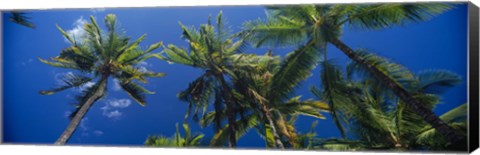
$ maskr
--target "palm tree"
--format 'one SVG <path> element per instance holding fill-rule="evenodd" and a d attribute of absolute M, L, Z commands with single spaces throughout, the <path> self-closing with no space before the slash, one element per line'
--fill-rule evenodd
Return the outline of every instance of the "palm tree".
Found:
<path fill-rule="evenodd" d="M 246 54 L 240 54 L 234 55 L 234 61 L 236 65 L 235 78 L 233 79 L 235 91 L 242 95 L 241 101 L 244 108 L 249 110 L 249 114 L 245 118 L 247 123 L 242 123 L 237 130 L 239 134 L 236 136 L 240 136 L 252 128 L 257 128 L 258 133 L 266 140 L 267 147 L 274 147 L 282 149 L 289 146 L 295 148 L 299 148 L 298 141 L 293 123 L 297 115 L 304 115 L 322 119 L 326 119 L 320 112 L 329 110 L 327 105 L 321 101 L 305 100 L 300 100 L 300 96 L 292 96 L 299 85 L 299 83 L 309 77 L 311 68 L 316 66 L 308 62 L 296 61 L 300 50 L 296 50 L 289 55 L 281 62 L 278 56 L 273 57 L 271 51 L 264 55 Z M 226 133 L 222 131 L 217 133 L 212 140 L 213 145 L 221 144 L 224 138 Z M 214 112 L 208 113 L 204 122 L 209 123 Z M 311 61 L 315 61 L 316 57 L 312 57 Z M 287 142 L 283 141 L 286 137 Z"/>
<path fill-rule="evenodd" d="M 394 92 L 394 94 L 406 103 L 408 107 L 414 111 L 452 142 L 460 141 L 463 137 L 457 133 L 450 126 L 440 119 L 420 101 L 414 98 L 411 92 L 405 89 L 384 72 L 381 72 L 378 65 L 367 63 L 366 58 L 356 52 L 339 39 L 340 38 L 343 26 L 348 25 L 365 29 L 376 30 L 396 25 L 403 25 L 409 22 L 415 22 L 424 21 L 451 8 L 449 5 L 438 3 L 424 3 L 402 4 L 388 3 L 390 4 L 369 4 L 341 5 L 328 5 L 320 6 L 312 5 L 290 6 L 272 6 L 267 8 L 269 12 L 268 17 L 268 21 L 253 21 L 245 23 L 245 30 L 250 33 L 249 37 L 257 46 L 268 45 L 289 45 L 301 43 L 307 45 L 325 48 L 327 43 L 330 43 L 343 52 L 347 57 L 366 68 L 369 72 L 385 86 Z M 302 53 L 309 53 L 307 51 Z"/>
<path fill-rule="evenodd" d="M 331 63 L 331 61 L 325 60 L 329 71 L 329 79 L 322 75 L 322 83 L 329 83 L 328 86 L 332 86 L 333 90 L 325 90 L 326 84 L 323 84 L 323 89 L 319 90 L 313 87 L 312 92 L 321 99 L 326 98 L 331 99 L 336 102 L 336 107 L 332 111 L 336 111 L 340 119 L 333 121 L 345 120 L 336 124 L 349 124 L 349 130 L 361 141 L 355 142 L 342 140 L 338 141 L 329 141 L 321 145 L 330 145 L 339 146 L 335 149 L 342 148 L 356 149 L 363 148 L 374 149 L 385 148 L 412 149 L 420 132 L 431 132 L 434 130 L 417 115 L 410 109 L 406 109 L 406 104 L 369 74 L 365 74 L 366 70 L 361 68 L 361 65 L 354 63 L 348 66 L 348 78 L 341 72 L 340 67 Z M 414 74 L 400 65 L 388 61 L 387 60 L 369 53 L 369 61 L 386 66 L 393 73 L 389 74 L 397 81 L 401 81 L 405 89 L 418 91 L 423 93 L 416 94 L 415 98 L 427 104 L 423 105 L 431 110 L 440 102 L 439 95 L 447 89 L 460 83 L 461 80 L 459 76 L 448 71 L 440 70 L 430 70 Z M 445 119 L 442 115 L 441 119 L 454 126 L 457 131 L 465 132 L 458 129 L 458 124 L 452 123 L 451 119 Z M 352 79 L 353 73 L 362 78 L 360 81 Z M 437 134 L 437 139 L 443 139 L 443 136 Z M 324 68 L 322 73 L 327 74 Z M 381 67 L 382 71 L 388 69 Z M 426 137 L 432 138 L 430 134 Z"/>
<path fill-rule="evenodd" d="M 170 45 L 163 51 L 165 55 L 162 59 L 171 62 L 185 65 L 200 69 L 205 72 L 189 85 L 187 89 L 179 94 L 179 98 L 190 103 L 188 113 L 195 107 L 194 121 L 198 113 L 201 108 L 205 112 L 212 98 L 214 99 L 213 103 L 216 111 L 218 112 L 225 108 L 228 121 L 229 139 L 229 147 L 236 147 L 236 138 L 235 134 L 236 128 L 236 119 L 237 113 L 235 109 L 239 108 L 238 101 L 235 97 L 235 92 L 233 92 L 230 80 L 232 79 L 234 67 L 232 56 L 242 50 L 245 45 L 243 40 L 234 41 L 232 36 L 229 35 L 229 30 L 224 24 L 222 17 L 221 11 L 216 18 L 216 26 L 212 25 L 210 17 L 207 24 L 202 24 L 198 30 L 193 27 L 189 28 L 180 23 L 183 32 L 181 37 L 189 43 L 189 53 L 186 49 L 180 48 L 174 45 Z M 215 122 L 217 130 L 221 125 L 220 118 L 217 117 Z"/>
<path fill-rule="evenodd" d="M 141 69 L 137 64 L 147 59 L 159 55 L 150 53 L 161 46 L 161 42 L 150 45 L 148 49 L 142 50 L 139 46 L 140 42 L 145 39 L 145 35 L 130 43 L 130 38 L 122 35 L 116 32 L 116 15 L 110 14 L 105 17 L 105 22 L 107 30 L 104 34 L 93 17 L 90 17 L 91 23 L 85 24 L 84 29 L 87 33 L 82 42 L 74 39 L 74 37 L 70 36 L 58 26 L 57 27 L 64 37 L 69 40 L 71 46 L 63 50 L 58 56 L 54 57 L 50 61 L 39 58 L 40 61 L 51 66 L 72 69 L 80 73 L 68 74 L 63 79 L 65 85 L 48 90 L 40 91 L 41 94 L 48 95 L 71 88 L 84 86 L 88 83 L 94 81 L 93 86 L 89 87 L 83 91 L 81 95 L 77 97 L 78 103 L 75 110 L 71 115 L 71 121 L 66 129 L 55 143 L 57 145 L 63 145 L 67 142 L 78 126 L 80 122 L 94 102 L 100 99 L 106 95 L 107 84 L 110 77 L 117 79 L 122 89 L 143 107 L 146 103 L 145 95 L 154 93 L 147 90 L 140 85 L 138 81 L 146 83 L 146 77 L 161 77 L 165 75 L 164 73 L 158 73 Z"/>
<path fill-rule="evenodd" d="M 171 138 L 166 137 L 162 136 L 149 136 L 146 141 L 145 144 L 146 146 L 161 147 L 193 147 L 201 145 L 201 141 L 204 136 L 203 134 L 199 134 L 191 135 L 191 131 L 188 125 L 189 124 L 184 123 L 183 125 L 182 123 L 183 130 L 184 128 L 185 137 L 182 137 L 181 133 L 180 133 L 178 128 L 178 124 L 176 124 L 176 131 L 173 137 Z"/>
<path fill-rule="evenodd" d="M 29 17 L 25 15 L 26 13 L 16 11 L 12 11 L 11 13 L 10 20 L 11 21 L 17 24 L 30 28 L 34 29 L 35 27 L 35 25 L 30 21 L 30 17 Z"/>

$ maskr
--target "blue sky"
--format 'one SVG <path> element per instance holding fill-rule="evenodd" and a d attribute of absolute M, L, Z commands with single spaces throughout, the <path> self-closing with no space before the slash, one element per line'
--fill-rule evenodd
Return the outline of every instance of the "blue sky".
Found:
<path fill-rule="evenodd" d="M 49 96 L 41 96 L 37 91 L 51 88 L 60 82 L 59 77 L 69 74 L 70 70 L 56 68 L 40 63 L 37 58 L 47 58 L 57 56 L 61 50 L 69 45 L 54 25 L 57 24 L 69 33 L 81 35 L 81 27 L 92 14 L 102 26 L 106 14 L 113 13 L 117 15 L 121 27 L 125 30 L 127 35 L 136 38 L 146 33 L 148 38 L 140 45 L 144 47 L 159 41 L 169 44 L 186 46 L 186 42 L 180 38 L 181 32 L 178 22 L 188 25 L 198 25 L 206 22 L 208 15 L 215 16 L 221 9 L 233 31 L 240 30 L 242 22 L 266 17 L 262 6 L 225 6 L 223 7 L 170 7 L 123 9 L 67 9 L 36 11 L 28 12 L 37 28 L 30 29 L 11 23 L 7 18 L 3 19 L 3 57 L 4 67 L 3 110 L 4 143 L 52 144 L 64 130 L 69 121 L 66 116 L 72 110 L 74 101 L 72 97 L 79 93 L 81 88 L 69 90 Z M 141 107 L 118 88 L 113 80 L 109 81 L 108 96 L 94 104 L 69 142 L 69 144 L 104 145 L 142 145 L 148 135 L 158 134 L 169 136 L 174 133 L 176 123 L 182 121 L 188 104 L 178 101 L 176 94 L 187 87 L 190 82 L 200 75 L 202 71 L 176 64 L 172 65 L 155 59 L 149 59 L 142 66 L 154 71 L 167 73 L 166 77 L 150 80 L 147 88 L 157 93 L 147 96 L 148 106 Z M 365 31 L 346 27 L 341 39 L 353 48 L 366 48 L 405 66 L 415 72 L 431 69 L 443 69 L 452 71 L 462 76 L 465 81 L 442 95 L 442 103 L 435 110 L 436 114 L 441 114 L 456 106 L 466 102 L 467 48 L 467 5 L 457 5 L 456 8 L 425 22 L 408 24 L 402 27 L 394 27 L 378 31 Z M 316 130 L 318 137 L 338 137 L 339 133 L 327 113 L 327 120 L 319 120 Z M 318 73 L 320 68 L 316 68 L 310 78 L 303 82 L 302 87 L 296 92 L 305 99 L 314 98 L 308 90 L 311 85 L 319 86 Z M 238 141 L 239 147 L 264 147 L 264 142 L 253 130 Z M 328 46 L 329 57 L 334 59 L 340 64 L 346 64 L 347 58 L 334 47 Z M 301 117 L 295 125 L 302 132 L 307 132 L 314 118 Z M 213 128 L 203 128 L 191 123 L 194 132 L 201 132 L 210 137 L 213 133 Z M 283 56 L 292 48 L 277 48 L 274 53 Z M 264 53 L 266 49 L 248 49 L 254 53 Z M 4 17 L 10 15 L 4 12 Z"/>

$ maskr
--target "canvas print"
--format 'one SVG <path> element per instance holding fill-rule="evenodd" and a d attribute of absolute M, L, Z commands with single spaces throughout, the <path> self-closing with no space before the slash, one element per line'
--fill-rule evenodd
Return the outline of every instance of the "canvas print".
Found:
<path fill-rule="evenodd" d="M 468 151 L 468 125 L 468 79 L 468 3 L 388 3 L 219 6 L 69 9 L 3 11 L 3 143 L 8 144 L 165 147 L 182 148 L 218 148 L 341 151 Z"/>

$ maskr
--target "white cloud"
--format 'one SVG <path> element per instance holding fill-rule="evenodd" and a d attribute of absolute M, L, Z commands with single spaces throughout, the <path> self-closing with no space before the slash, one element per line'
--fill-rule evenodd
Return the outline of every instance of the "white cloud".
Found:
<path fill-rule="evenodd" d="M 33 61 L 32 57 L 31 59 L 30 57 L 27 61 L 23 61 L 20 63 L 24 66 L 26 66 L 28 64 L 32 63 Z"/>
<path fill-rule="evenodd" d="M 146 62 L 144 61 L 141 62 L 136 65 L 139 67 L 139 71 L 144 72 L 148 71 L 147 67 L 151 66 Z"/>
<path fill-rule="evenodd" d="M 130 106 L 132 102 L 130 99 L 110 99 L 105 102 L 105 106 L 104 106 L 100 108 L 103 112 L 102 115 L 107 117 L 109 118 L 116 119 L 116 120 L 121 118 L 123 115 L 123 113 L 119 110 L 125 108 L 126 108 Z"/>
<path fill-rule="evenodd" d="M 68 76 L 72 76 L 73 74 L 73 72 L 63 72 L 59 73 L 54 73 L 54 78 L 56 86 L 57 85 L 63 85 L 66 83 L 63 81 L 64 77 Z"/>
<path fill-rule="evenodd" d="M 90 136 L 92 134 L 96 136 L 100 136 L 104 134 L 104 132 L 100 130 L 90 129 L 92 128 L 88 125 L 89 119 L 88 117 L 84 117 L 81 121 L 79 125 L 79 129 L 78 130 L 80 131 L 80 135 L 83 137 Z M 70 113 L 72 113 L 69 111 L 65 111 L 65 114 Z M 66 117 L 68 117 L 67 115 Z"/>
<path fill-rule="evenodd" d="M 67 110 L 68 111 L 64 111 L 64 117 L 67 118 L 71 115 L 72 112 Z"/>
<path fill-rule="evenodd" d="M 79 91 L 83 91 L 91 87 L 96 83 L 90 81 L 82 85 L 78 88 Z"/>
<path fill-rule="evenodd" d="M 73 38 L 76 42 L 80 43 L 84 40 L 81 39 L 86 35 L 86 31 L 83 29 L 84 25 L 88 22 L 85 19 L 84 20 L 82 15 L 80 18 L 76 20 L 73 24 L 74 28 L 70 30 L 67 30 L 66 33 Z M 65 42 L 69 43 L 67 42 L 69 42 L 65 37 Z"/>
<path fill-rule="evenodd" d="M 67 84 L 63 81 L 65 77 L 69 76 L 73 76 L 75 74 L 72 72 L 62 72 L 58 73 L 54 73 L 55 86 L 56 85 L 64 85 Z M 73 88 L 75 89 L 75 91 L 81 92 L 86 89 L 91 87 L 96 83 L 89 81 L 77 88 Z M 67 96 L 67 98 L 71 98 L 71 96 Z"/>
<path fill-rule="evenodd" d="M 145 61 L 141 61 L 143 62 L 140 62 L 136 65 L 143 66 L 149 66 L 149 64 Z"/>
<path fill-rule="evenodd" d="M 111 100 L 108 102 L 111 107 L 116 108 L 126 108 L 126 107 L 130 106 L 131 102 L 131 100 L 129 99 L 119 99 L 117 100 Z"/>
<path fill-rule="evenodd" d="M 120 81 L 116 79 L 113 79 L 113 90 L 116 91 L 120 91 L 121 89 L 121 87 L 119 83 Z"/>
<path fill-rule="evenodd" d="M 90 9 L 92 13 L 96 13 L 103 12 L 107 9 L 105 8 L 93 8 L 91 9 Z"/>
<path fill-rule="evenodd" d="M 82 130 L 82 131 L 86 131 L 90 128 L 88 126 L 87 128 L 88 117 L 86 117 L 82 119 L 80 123 L 80 125 L 79 125 Z"/>
<path fill-rule="evenodd" d="M 97 135 L 95 136 L 100 136 L 104 134 L 104 132 L 99 130 L 95 130 L 94 132 L 93 130 L 93 134 Z"/>
<path fill-rule="evenodd" d="M 116 110 L 112 111 L 104 113 L 104 117 L 105 116 L 109 118 L 119 119 L 122 115 L 122 114 L 119 110 Z"/>

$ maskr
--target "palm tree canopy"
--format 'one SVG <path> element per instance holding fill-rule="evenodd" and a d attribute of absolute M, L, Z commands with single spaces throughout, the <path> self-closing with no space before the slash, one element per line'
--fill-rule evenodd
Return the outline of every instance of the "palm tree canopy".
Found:
<path fill-rule="evenodd" d="M 222 11 L 216 16 L 216 23 L 212 23 L 210 16 L 206 24 L 202 24 L 199 29 L 192 27 L 188 27 L 180 23 L 180 27 L 182 28 L 182 38 L 186 40 L 189 44 L 188 49 L 182 48 L 172 44 L 168 45 L 164 50 L 161 59 L 172 63 L 176 63 L 198 68 L 203 70 L 204 74 L 199 77 L 191 83 L 190 83 L 188 88 L 179 94 L 180 99 L 190 103 L 189 109 L 186 118 L 192 109 L 195 111 L 194 119 L 196 119 L 199 112 L 203 111 L 204 116 L 206 113 L 206 108 L 212 99 L 217 110 L 222 109 L 223 98 L 220 83 L 215 77 L 215 75 L 219 75 L 226 76 L 230 78 L 235 78 L 234 74 L 234 70 L 236 67 L 247 66 L 242 60 L 240 54 L 246 45 L 243 39 L 235 40 L 234 36 L 230 35 L 230 31 L 222 17 Z"/>
<path fill-rule="evenodd" d="M 50 90 L 39 91 L 42 95 L 48 95 L 71 88 L 85 86 L 88 82 L 95 81 L 95 79 L 111 76 L 119 81 L 121 88 L 143 107 L 146 104 L 145 95 L 154 93 L 147 90 L 137 82 L 147 83 L 146 78 L 151 77 L 161 77 L 165 75 L 164 73 L 158 73 L 141 68 L 138 64 L 152 57 L 158 57 L 158 53 L 151 53 L 162 45 L 162 41 L 151 45 L 146 50 L 142 50 L 139 45 L 145 38 L 145 34 L 133 42 L 131 42 L 129 37 L 117 32 L 116 17 L 114 14 L 110 14 L 105 17 L 104 22 L 106 26 L 107 30 L 103 31 L 98 25 L 93 16 L 90 17 L 90 23 L 85 24 L 83 28 L 88 33 L 81 41 L 76 40 L 57 25 L 58 29 L 71 45 L 63 50 L 58 56 L 50 58 L 50 60 L 39 58 L 40 61 L 51 66 L 76 70 L 78 73 L 69 74 L 63 78 L 64 85 L 59 86 Z M 80 97 L 80 100 L 88 98 L 87 94 L 92 93 L 94 89 L 89 89 L 96 87 L 97 84 L 85 90 L 84 95 Z"/>
<path fill-rule="evenodd" d="M 314 52 L 315 50 L 302 48 L 293 52 L 281 61 L 280 56 L 273 56 L 273 52 L 270 51 L 263 55 L 243 54 L 239 54 L 235 55 L 237 68 L 234 72 L 237 78 L 233 80 L 235 91 L 242 95 L 241 102 L 244 109 L 248 109 L 247 116 L 245 116 L 245 123 L 239 122 L 237 137 L 241 136 L 251 129 L 257 129 L 258 133 L 266 140 L 267 146 L 271 147 L 275 146 L 272 130 L 272 126 L 268 123 L 265 112 L 261 110 L 262 105 L 268 107 L 275 122 L 275 128 L 280 128 L 284 134 L 288 134 L 289 126 L 294 126 L 283 119 L 293 117 L 299 115 L 303 115 L 322 119 L 326 118 L 320 113 L 329 111 L 328 105 L 322 101 L 314 100 L 301 100 L 301 96 L 292 96 L 301 81 L 309 77 L 314 66 L 305 64 L 311 64 L 313 63 L 296 61 L 301 54 L 305 52 Z M 212 139 L 212 145 L 220 145 L 224 143 L 228 134 L 226 125 Z M 203 123 L 211 123 L 216 112 L 211 112 L 206 115 Z M 315 57 L 312 57 L 311 61 L 315 61 Z"/>
<path fill-rule="evenodd" d="M 348 25 L 352 27 L 373 30 L 385 28 L 395 25 L 403 25 L 410 22 L 416 22 L 428 20 L 431 17 L 449 10 L 452 6 L 448 4 L 438 3 L 384 3 L 382 4 L 345 4 L 323 5 L 306 5 L 284 6 L 271 6 L 267 7 L 267 17 L 266 21 L 260 20 L 246 22 L 244 25 L 245 30 L 251 32 L 249 39 L 257 46 L 268 45 L 278 46 L 295 45 L 305 42 L 310 39 L 314 39 L 316 43 L 320 45 L 332 38 L 338 38 L 342 33 L 342 29 L 344 25 Z"/>

